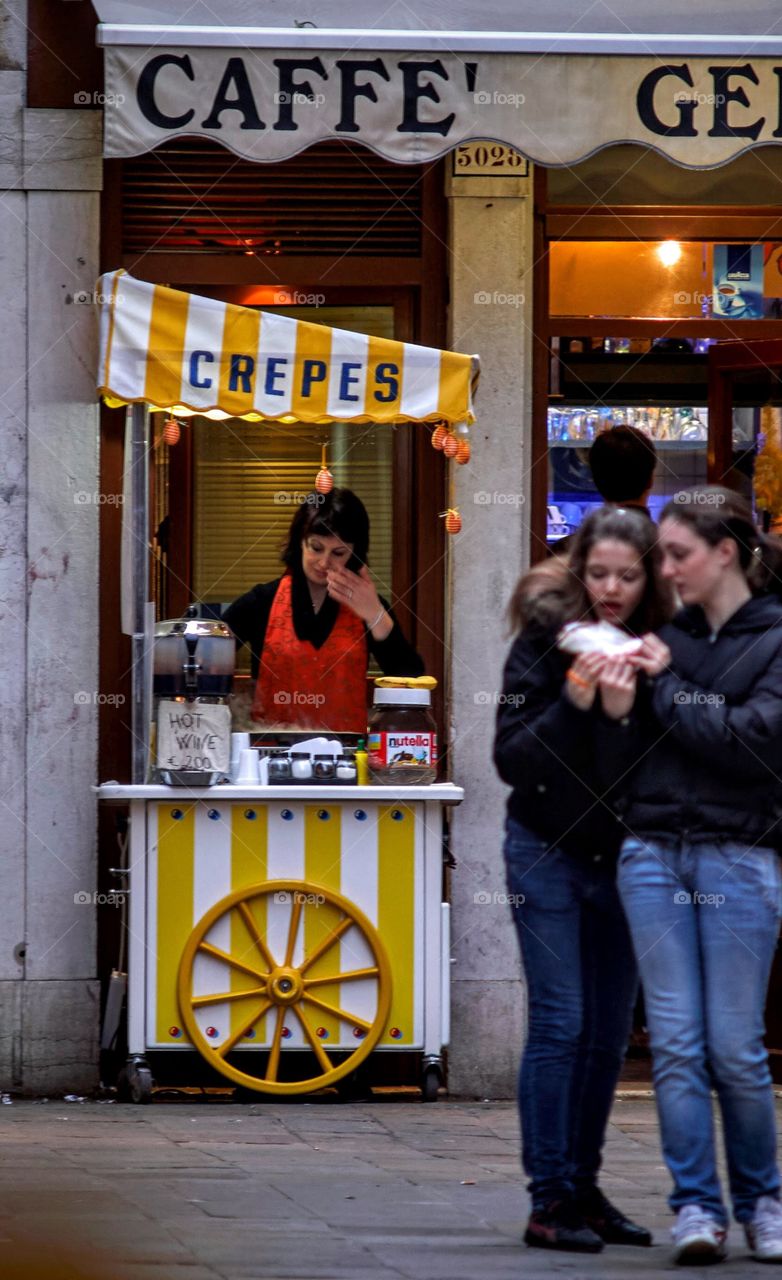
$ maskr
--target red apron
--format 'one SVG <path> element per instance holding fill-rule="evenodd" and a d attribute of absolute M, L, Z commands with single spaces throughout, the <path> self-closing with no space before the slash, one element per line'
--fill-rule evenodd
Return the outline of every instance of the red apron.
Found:
<path fill-rule="evenodd" d="M 326 729 L 335 732 L 367 733 L 366 676 L 368 664 L 368 648 L 364 623 L 348 609 L 340 607 L 333 630 L 320 650 L 296 635 L 293 620 L 291 575 L 285 574 L 275 594 L 268 622 L 252 709 L 252 719 L 268 727 L 286 725 L 299 728 Z"/>

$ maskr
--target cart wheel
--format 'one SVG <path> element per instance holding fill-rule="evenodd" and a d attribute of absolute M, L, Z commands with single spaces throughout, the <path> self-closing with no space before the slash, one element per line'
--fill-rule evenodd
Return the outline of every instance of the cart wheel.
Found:
<path fill-rule="evenodd" d="M 150 1068 L 144 1063 L 138 1063 L 130 1062 L 119 1073 L 117 1084 L 117 1093 L 120 1101 L 130 1102 L 137 1105 L 146 1104 L 150 1102 L 152 1095 L 153 1078 Z"/>
<path fill-rule="evenodd" d="M 423 1101 L 427 1103 L 433 1103 L 437 1101 L 439 1090 L 443 1083 L 442 1076 L 439 1068 L 435 1066 L 429 1066 L 423 1072 L 421 1088 Z"/>
<path fill-rule="evenodd" d="M 372 1051 L 385 1029 L 391 1002 L 391 972 L 385 949 L 376 928 L 358 908 L 337 892 L 303 881 L 269 881 L 234 892 L 215 904 L 199 921 L 185 944 L 178 975 L 178 994 L 181 1017 L 194 1046 L 222 1074 L 243 1087 L 263 1093 L 293 1095 L 319 1090 L 351 1075 Z M 228 1054 L 268 1015 L 273 1028 L 264 1076 L 254 1075 L 227 1061 Z M 279 1079 L 283 1040 L 290 1035 L 290 1027 L 298 1024 L 318 1063 L 320 1073 L 302 1080 Z M 376 987 L 375 1012 L 371 1021 L 320 996 L 318 990 L 358 980 L 371 980 Z M 211 1005 L 236 1001 L 247 1014 L 219 1044 L 209 1039 L 200 1026 L 195 1013 Z M 336 1066 L 328 1056 L 317 1023 L 320 1012 L 350 1027 L 357 1046 Z M 255 903 L 266 907 L 273 902 L 279 923 L 279 906 L 289 907 L 283 959 L 274 956 L 252 909 Z M 193 970 L 197 956 L 208 956 L 224 964 L 226 977 L 213 995 L 193 992 Z M 342 972 L 337 943 L 352 931 L 359 933 L 371 954 L 370 964 Z M 216 924 L 223 921 L 222 935 L 229 934 L 238 921 L 243 921 L 242 941 L 235 956 L 207 939 Z M 296 962 L 298 937 L 306 937 L 306 920 L 316 922 L 321 939 Z M 231 972 L 255 979 L 252 985 L 240 990 L 229 990 Z M 315 975 L 309 972 L 320 961 Z"/>

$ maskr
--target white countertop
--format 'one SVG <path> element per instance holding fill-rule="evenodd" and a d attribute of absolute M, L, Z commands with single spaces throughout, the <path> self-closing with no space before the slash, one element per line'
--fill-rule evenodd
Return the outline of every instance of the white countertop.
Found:
<path fill-rule="evenodd" d="M 354 803 L 358 801 L 396 801 L 400 803 L 415 801 L 426 801 L 452 805 L 460 804 L 464 797 L 464 789 L 449 782 L 426 785 L 394 786 L 373 785 L 365 786 L 300 784 L 290 785 L 248 785 L 222 784 L 211 787 L 175 787 L 159 784 L 129 784 L 109 781 L 94 788 L 102 801 L 124 802 L 136 800 L 177 801 L 207 801 L 211 802 L 252 800 L 258 803 L 283 800 L 294 801 L 298 800 Z"/>

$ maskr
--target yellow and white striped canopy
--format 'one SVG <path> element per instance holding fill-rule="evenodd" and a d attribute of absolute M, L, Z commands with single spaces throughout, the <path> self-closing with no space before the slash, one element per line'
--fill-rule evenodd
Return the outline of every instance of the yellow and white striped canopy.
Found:
<path fill-rule="evenodd" d="M 101 307 L 99 392 L 109 404 L 146 403 L 155 408 L 206 415 L 214 418 L 239 417 L 256 421 L 266 419 L 322 424 L 334 421 L 389 423 L 444 420 L 449 423 L 473 422 L 472 392 L 478 378 L 478 358 L 402 342 L 380 339 L 239 306 L 134 279 L 121 269 L 100 277 L 99 292 Z"/>

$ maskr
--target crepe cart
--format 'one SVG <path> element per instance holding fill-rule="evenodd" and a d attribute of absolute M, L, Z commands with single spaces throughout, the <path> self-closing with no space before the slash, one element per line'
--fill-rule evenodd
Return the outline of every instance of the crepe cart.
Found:
<path fill-rule="evenodd" d="M 123 603 L 123 629 L 133 638 L 133 782 L 101 784 L 100 799 L 129 808 L 128 1062 L 120 1080 L 125 1094 L 138 1103 L 150 1100 L 153 1079 L 235 1085 L 265 1094 L 300 1094 L 348 1082 L 370 1055 L 412 1055 L 425 1098 L 433 1100 L 442 1081 L 442 1052 L 449 1040 L 449 914 L 443 891 L 444 810 L 464 797 L 455 785 L 399 786 L 225 784 L 193 786 L 179 769 L 164 780 L 150 778 L 151 659 L 154 611 L 148 600 L 148 496 L 149 410 L 164 409 L 178 416 L 319 423 L 436 422 L 441 435 L 473 421 L 472 392 L 478 373 L 477 358 L 332 329 L 151 285 L 117 271 L 102 278 L 100 392 L 109 405 L 127 404 Z"/>

